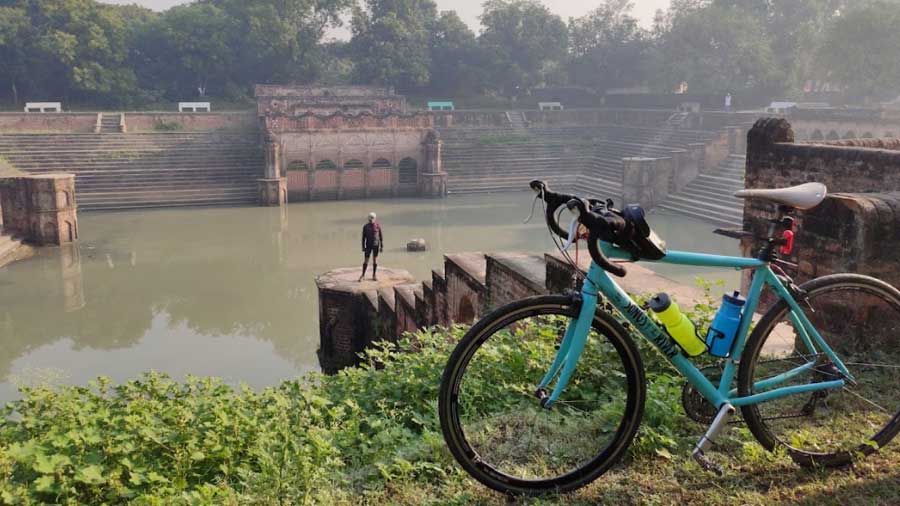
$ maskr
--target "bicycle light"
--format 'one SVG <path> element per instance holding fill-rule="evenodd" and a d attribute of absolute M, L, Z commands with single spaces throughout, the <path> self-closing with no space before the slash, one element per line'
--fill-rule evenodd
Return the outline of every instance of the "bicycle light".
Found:
<path fill-rule="evenodd" d="M 780 253 L 784 255 L 790 255 L 793 249 L 794 245 L 795 233 L 791 230 L 785 230 L 782 235 L 782 245 L 780 249 Z"/>

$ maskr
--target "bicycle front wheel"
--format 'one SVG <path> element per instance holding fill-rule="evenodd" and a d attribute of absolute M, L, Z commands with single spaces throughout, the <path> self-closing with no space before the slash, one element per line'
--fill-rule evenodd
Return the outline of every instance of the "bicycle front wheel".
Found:
<path fill-rule="evenodd" d="M 439 414 L 444 437 L 453 455 L 469 474 L 491 489 L 515 495 L 536 495 L 551 491 L 567 492 L 590 483 L 622 457 L 638 429 L 645 397 L 643 369 L 638 351 L 623 327 L 608 314 L 596 313 L 586 346 L 568 386 L 551 409 L 543 409 L 534 391 L 550 368 L 569 321 L 578 316 L 578 307 L 565 296 L 540 296 L 516 302 L 495 311 L 473 326 L 456 347 L 444 371 L 439 400 Z"/>
<path fill-rule="evenodd" d="M 788 396 L 760 404 L 741 407 L 744 417 L 751 431 L 763 446 L 771 450 L 782 445 L 800 465 L 837 466 L 849 463 L 856 457 L 869 454 L 886 444 L 900 431 L 900 290 L 871 277 L 852 274 L 838 274 L 815 279 L 801 286 L 808 294 L 807 301 L 797 301 L 817 331 L 856 380 L 840 388 Z M 785 302 L 780 301 L 760 320 L 750 337 L 740 364 L 738 388 L 742 396 L 766 391 L 765 381 L 809 363 L 816 364 L 776 386 L 801 385 L 839 379 L 845 377 L 818 345 L 811 348 L 801 336 Z"/>

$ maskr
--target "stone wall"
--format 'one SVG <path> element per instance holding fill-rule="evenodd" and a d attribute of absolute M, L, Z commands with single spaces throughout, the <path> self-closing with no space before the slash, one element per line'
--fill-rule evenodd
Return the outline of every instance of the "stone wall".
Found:
<path fill-rule="evenodd" d="M 7 133 L 93 133 L 97 122 L 97 113 L 0 113 L 0 132 Z"/>
<path fill-rule="evenodd" d="M 134 113 L 125 113 L 125 122 L 128 133 L 151 132 L 158 132 L 161 125 L 178 125 L 177 131 L 193 132 L 206 131 L 227 131 L 250 132 L 259 130 L 258 120 L 252 112 L 214 112 L 204 113 L 150 112 L 136 112 Z"/>
<path fill-rule="evenodd" d="M 836 272 L 855 272 L 874 275 L 900 287 L 897 250 L 900 246 L 900 197 L 900 150 L 868 148 L 872 141 L 846 142 L 852 146 L 795 143 L 791 125 L 783 119 L 759 120 L 748 136 L 748 158 L 746 184 L 748 188 L 778 188 L 815 181 L 826 184 L 830 195 L 823 203 L 797 216 L 795 248 L 790 260 L 799 265 L 799 280 L 804 280 Z M 745 201 L 744 228 L 764 237 L 771 219 L 775 214 L 774 206 L 758 199 Z M 746 240 L 741 245 L 746 254 L 754 253 L 758 245 Z M 899 142 L 888 140 L 880 145 L 896 146 Z"/>
<path fill-rule="evenodd" d="M 471 323 L 484 314 L 487 296 L 486 281 L 486 261 L 483 253 L 465 253 L 461 254 L 446 255 L 444 270 L 446 282 L 446 313 L 448 322 L 465 323 Z"/>

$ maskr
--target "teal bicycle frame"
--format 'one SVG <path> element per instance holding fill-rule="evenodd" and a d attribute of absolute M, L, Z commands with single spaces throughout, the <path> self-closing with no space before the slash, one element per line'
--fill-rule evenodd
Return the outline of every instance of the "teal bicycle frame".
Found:
<path fill-rule="evenodd" d="M 545 406 L 550 407 L 561 395 L 569 381 L 585 346 L 597 306 L 598 299 L 601 294 L 630 322 L 645 339 L 649 340 L 696 389 L 705 399 L 718 408 L 727 403 L 736 407 L 760 403 L 795 394 L 838 388 L 846 384 L 844 379 L 778 387 L 782 383 L 801 374 L 817 365 L 814 359 L 793 369 L 755 383 L 753 395 L 741 397 L 731 385 L 741 358 L 753 315 L 758 307 L 759 298 L 765 285 L 769 285 L 790 307 L 789 317 L 800 338 L 814 357 L 823 352 L 851 383 L 854 379 L 843 363 L 827 344 L 809 320 L 782 281 L 772 270 L 767 262 L 752 258 L 732 257 L 669 250 L 665 257 L 654 262 L 703 267 L 730 267 L 738 270 L 753 269 L 754 275 L 730 358 L 726 359 L 718 387 L 704 375 L 682 352 L 680 348 L 656 322 L 643 311 L 601 267 L 592 262 L 582 289 L 582 303 L 578 317 L 570 320 L 553 363 L 538 387 L 546 390 L 554 378 L 558 378 Z M 629 254 L 607 243 L 600 243 L 608 258 L 629 259 Z"/>

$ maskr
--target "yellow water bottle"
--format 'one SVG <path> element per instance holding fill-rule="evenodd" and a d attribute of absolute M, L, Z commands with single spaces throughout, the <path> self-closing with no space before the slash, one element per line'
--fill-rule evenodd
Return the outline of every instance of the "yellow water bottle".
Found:
<path fill-rule="evenodd" d="M 660 293 L 651 299 L 649 305 L 655 315 L 678 345 L 691 357 L 697 356 L 705 352 L 707 348 L 705 341 L 697 335 L 695 326 L 680 310 L 676 303 L 672 302 L 669 296 L 664 293 Z"/>

